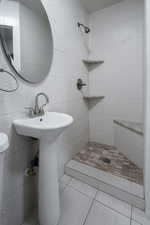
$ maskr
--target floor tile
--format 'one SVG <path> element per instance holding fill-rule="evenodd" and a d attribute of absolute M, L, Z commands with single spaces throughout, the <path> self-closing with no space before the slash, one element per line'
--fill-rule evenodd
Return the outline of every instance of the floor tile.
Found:
<path fill-rule="evenodd" d="M 69 184 L 69 182 L 70 182 L 72 178 L 69 176 L 65 174 L 61 179 L 60 181 L 65 185 Z"/>
<path fill-rule="evenodd" d="M 96 196 L 96 200 L 111 208 L 116 211 L 117 211 L 126 216 L 131 217 L 131 206 L 128 204 L 122 201 L 117 199 L 117 198 L 112 197 L 112 196 L 105 193 L 101 191 L 98 191 Z"/>
<path fill-rule="evenodd" d="M 115 187 L 121 190 L 138 197 L 139 198 L 143 198 L 144 196 L 143 185 L 140 185 L 132 182 L 121 177 L 116 176 L 112 174 L 96 168 L 85 164 L 77 161 L 75 160 L 70 160 L 66 165 L 67 170 L 66 171 L 70 169 L 73 171 L 73 170 L 79 173 L 79 172 L 83 174 L 93 178 L 100 182 L 102 182 Z"/>
<path fill-rule="evenodd" d="M 61 196 L 61 213 L 59 225 L 81 225 L 83 224 L 89 210 L 92 203 L 92 200 L 88 197 L 75 190 L 68 186 L 67 186 Z"/>
<path fill-rule="evenodd" d="M 89 214 L 86 221 L 85 225 L 130 225 L 130 220 L 129 218 L 122 215 L 99 203 L 95 201 Z"/>
<path fill-rule="evenodd" d="M 64 175 L 60 180 L 59 184 L 59 188 L 60 192 L 61 193 L 70 182 L 72 179 L 70 176 Z"/>
<path fill-rule="evenodd" d="M 59 193 L 61 194 L 64 190 L 66 186 L 65 184 L 64 186 L 64 184 L 60 182 L 59 185 Z"/>
<path fill-rule="evenodd" d="M 132 220 L 131 223 L 131 225 L 142 225 L 136 222 L 136 221 Z"/>
<path fill-rule="evenodd" d="M 98 190 L 78 180 L 75 179 L 71 179 L 73 180 L 69 183 L 69 187 L 70 186 L 75 189 L 84 194 L 85 194 L 91 198 L 95 198 L 97 191 Z"/>
<path fill-rule="evenodd" d="M 132 218 L 133 220 L 138 222 L 139 223 L 143 225 L 150 225 L 150 219 L 148 219 L 145 215 L 144 211 L 141 210 L 134 207 L 132 209 Z"/>
<path fill-rule="evenodd" d="M 103 171 L 100 171 L 95 168 L 93 168 L 73 160 L 72 160 L 68 162 L 65 168 L 65 170 L 66 174 L 70 175 L 70 176 L 80 180 L 83 182 L 87 183 L 95 188 L 105 192 L 119 199 L 135 206 L 136 207 L 143 209 L 144 209 L 144 199 L 140 198 L 139 197 L 135 195 L 135 187 L 131 189 L 134 190 L 134 194 L 130 193 L 130 191 L 125 191 L 123 190 L 125 189 L 129 190 L 129 184 L 126 184 L 125 185 L 122 181 L 122 187 L 121 184 L 121 177 L 117 182 L 116 184 L 115 180 L 116 178 L 114 175 L 113 177 L 108 175 L 108 173 L 104 173 Z M 129 183 L 129 181 L 126 182 Z M 128 185 L 128 188 L 126 187 Z"/>

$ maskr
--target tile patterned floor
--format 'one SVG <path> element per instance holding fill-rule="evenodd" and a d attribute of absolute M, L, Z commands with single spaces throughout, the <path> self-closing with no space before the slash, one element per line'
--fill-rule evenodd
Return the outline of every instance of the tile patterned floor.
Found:
<path fill-rule="evenodd" d="M 115 147 L 108 145 L 101 144 L 93 142 L 89 142 L 81 151 L 74 156 L 73 160 L 75 160 L 82 163 L 96 168 L 120 177 L 130 181 L 138 184 L 143 185 L 143 171 L 139 168 L 123 154 L 118 151 Z"/>
<path fill-rule="evenodd" d="M 62 179 L 61 183 L 61 195 L 60 193 L 61 199 L 61 212 L 60 221 L 58 225 L 150 225 L 150 220 L 147 219 L 142 211 L 133 207 L 130 205 L 113 197 L 90 186 L 86 184 L 65 175 Z M 38 225 L 37 220 L 36 214 L 34 214 L 33 218 L 31 218 L 23 225 Z"/>

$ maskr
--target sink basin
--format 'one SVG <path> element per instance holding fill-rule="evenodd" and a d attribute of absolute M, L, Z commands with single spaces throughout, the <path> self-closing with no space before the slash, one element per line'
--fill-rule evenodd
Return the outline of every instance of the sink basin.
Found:
<path fill-rule="evenodd" d="M 58 152 L 61 147 L 58 140 L 60 135 L 67 127 L 73 123 L 73 118 L 69 115 L 61 113 L 53 112 L 48 112 L 43 116 L 41 116 L 34 118 L 19 119 L 14 121 L 13 123 L 15 127 L 18 134 L 26 136 L 33 137 L 39 139 L 40 143 L 39 152 L 39 189 L 38 187 L 39 193 L 39 221 L 40 225 L 57 225 L 59 220 L 60 213 L 59 190 L 58 175 L 57 160 L 58 156 Z"/>
<path fill-rule="evenodd" d="M 56 136 L 56 137 L 67 127 L 73 122 L 73 118 L 70 116 L 66 114 L 54 112 L 48 112 L 43 116 L 32 118 L 23 119 L 15 120 L 13 123 L 15 126 L 17 133 L 21 135 L 33 137 L 41 139 L 42 138 L 48 138 L 52 140 L 54 138 L 51 136 Z"/>

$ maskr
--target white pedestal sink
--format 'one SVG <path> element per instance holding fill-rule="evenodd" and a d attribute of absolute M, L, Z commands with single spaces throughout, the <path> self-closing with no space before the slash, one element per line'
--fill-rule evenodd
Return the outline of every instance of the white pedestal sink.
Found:
<path fill-rule="evenodd" d="M 18 134 L 26 136 L 38 138 L 40 140 L 40 144 L 39 177 L 39 215 L 40 225 L 57 225 L 58 223 L 60 213 L 59 194 L 58 174 L 57 167 L 57 154 L 58 150 L 57 141 L 58 136 L 64 131 L 64 129 L 73 123 L 73 119 L 71 116 L 61 113 L 52 112 L 48 112 L 43 116 L 32 118 L 15 120 L 13 123 L 15 127 Z"/>

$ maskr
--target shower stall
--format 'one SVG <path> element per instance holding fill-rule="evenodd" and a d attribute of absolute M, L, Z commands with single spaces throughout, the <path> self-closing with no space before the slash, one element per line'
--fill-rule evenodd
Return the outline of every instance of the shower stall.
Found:
<path fill-rule="evenodd" d="M 129 1 L 121 1 L 118 3 L 90 14 L 88 27 L 78 22 L 78 27 L 83 31 L 88 39 L 89 50 L 87 58 L 82 61 L 87 70 L 88 82 L 87 87 L 81 87 L 84 101 L 88 108 L 89 112 L 89 141 L 73 156 L 72 160 L 67 163 L 65 167 L 65 173 L 113 196 L 143 210 L 147 210 L 146 205 L 149 194 L 145 199 L 145 196 L 149 191 L 145 180 L 148 168 L 146 161 L 150 156 L 144 159 L 146 152 L 144 141 L 147 136 L 148 128 L 145 130 L 144 124 L 145 118 L 145 101 L 143 100 L 145 95 L 145 64 L 144 60 L 145 38 L 144 26 L 145 20 L 145 1 L 135 0 Z M 146 149 L 149 144 L 146 140 Z M 84 84 L 84 80 L 81 82 Z M 149 112 L 148 106 L 147 111 Z"/>

